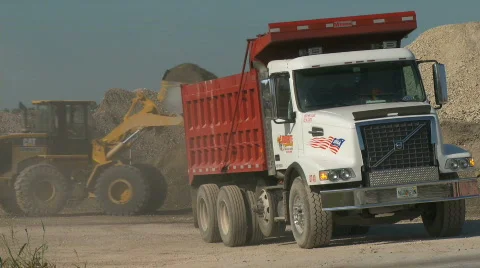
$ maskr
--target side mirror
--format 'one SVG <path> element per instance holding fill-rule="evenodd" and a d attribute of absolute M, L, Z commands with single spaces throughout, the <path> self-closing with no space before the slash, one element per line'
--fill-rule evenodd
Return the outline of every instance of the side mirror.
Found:
<path fill-rule="evenodd" d="M 439 105 L 447 104 L 448 100 L 447 77 L 445 66 L 444 64 L 436 63 L 432 65 L 433 71 L 433 78 L 436 104 Z"/>

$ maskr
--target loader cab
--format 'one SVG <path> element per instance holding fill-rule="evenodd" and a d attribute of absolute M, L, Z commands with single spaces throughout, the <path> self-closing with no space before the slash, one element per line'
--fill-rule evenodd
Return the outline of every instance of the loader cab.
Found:
<path fill-rule="evenodd" d="M 47 134 L 48 138 L 48 153 L 58 155 L 80 155 L 91 154 L 91 142 L 92 136 L 91 129 L 92 119 L 91 110 L 95 102 L 91 101 L 32 101 L 34 108 L 27 112 L 25 108 L 23 113 L 26 132 L 41 133 Z"/>

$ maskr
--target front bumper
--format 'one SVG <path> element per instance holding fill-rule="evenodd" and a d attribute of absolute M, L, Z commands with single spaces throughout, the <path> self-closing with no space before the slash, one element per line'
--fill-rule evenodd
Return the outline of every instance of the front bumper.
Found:
<path fill-rule="evenodd" d="M 444 180 L 432 182 L 407 184 L 401 185 L 375 187 L 371 187 L 347 189 L 320 191 L 322 202 L 323 210 L 328 211 L 351 210 L 379 207 L 383 207 L 414 204 L 455 200 L 480 197 L 479 189 L 477 185 L 477 178 L 461 178 L 463 179 Z M 405 186 L 409 189 L 415 189 L 416 194 L 409 196 L 402 195 L 396 191 L 404 192 Z"/>

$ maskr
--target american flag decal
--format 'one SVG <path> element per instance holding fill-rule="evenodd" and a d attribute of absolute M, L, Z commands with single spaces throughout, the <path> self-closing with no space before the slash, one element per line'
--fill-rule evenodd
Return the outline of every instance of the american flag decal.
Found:
<path fill-rule="evenodd" d="M 337 154 L 345 140 L 344 139 L 340 139 L 330 136 L 327 138 L 324 137 L 312 138 L 309 145 L 314 148 L 318 148 L 324 150 L 329 149 L 332 153 Z"/>

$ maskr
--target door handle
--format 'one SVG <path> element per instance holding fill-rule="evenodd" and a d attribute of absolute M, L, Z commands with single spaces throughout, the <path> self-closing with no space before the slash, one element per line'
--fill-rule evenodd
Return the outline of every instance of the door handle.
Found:
<path fill-rule="evenodd" d="M 312 127 L 312 130 L 307 133 L 311 134 L 313 136 L 322 136 L 324 135 L 324 131 L 323 128 L 316 127 Z"/>

